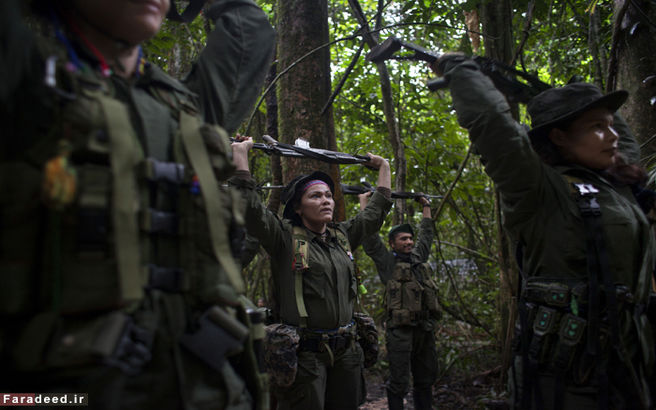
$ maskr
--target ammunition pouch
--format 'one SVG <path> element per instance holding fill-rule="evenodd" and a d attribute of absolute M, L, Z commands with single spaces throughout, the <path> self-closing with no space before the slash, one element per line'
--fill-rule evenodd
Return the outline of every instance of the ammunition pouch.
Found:
<path fill-rule="evenodd" d="M 529 333 L 528 357 L 530 365 L 534 370 L 549 369 L 560 377 L 567 377 L 577 384 L 583 384 L 589 381 L 599 358 L 609 354 L 609 327 L 603 314 L 599 332 L 599 354 L 593 357 L 586 351 L 587 329 L 587 294 L 588 290 L 585 284 L 577 283 L 573 287 L 563 283 L 536 280 L 532 277 L 526 284 L 523 290 L 523 304 L 519 307 L 524 310 L 528 329 L 516 328 L 516 334 L 525 331 Z M 635 307 L 634 298 L 626 286 L 618 285 L 614 288 L 618 309 L 627 309 L 632 312 Z M 517 334 L 514 341 L 514 351 L 518 353 L 521 349 L 521 337 Z"/>
<path fill-rule="evenodd" d="M 415 326 L 421 322 L 431 319 L 439 320 L 442 314 L 438 299 L 437 286 L 430 276 L 430 269 L 427 264 L 413 264 L 397 261 L 392 277 L 386 284 L 386 303 L 388 314 L 388 325 L 393 327 L 410 325 Z"/>

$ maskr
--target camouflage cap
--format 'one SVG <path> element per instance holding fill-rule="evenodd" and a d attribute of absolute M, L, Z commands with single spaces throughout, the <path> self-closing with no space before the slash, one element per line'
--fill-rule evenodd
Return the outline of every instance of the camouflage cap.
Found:
<path fill-rule="evenodd" d="M 561 123 L 573 119 L 587 111 L 596 108 L 604 107 L 614 112 L 625 102 L 629 92 L 622 90 L 615 91 L 604 95 L 597 86 L 587 83 L 572 83 L 562 87 L 552 88 L 539 94 L 531 100 L 527 106 L 527 110 L 531 118 L 532 126 L 528 133 L 531 138 L 540 135 Z"/>
<path fill-rule="evenodd" d="M 414 236 L 414 232 L 411 225 L 406 223 L 405 224 L 401 224 L 393 226 L 390 230 L 389 234 L 388 235 L 388 240 L 390 241 L 394 240 L 395 236 L 400 233 L 404 232 L 405 233 L 409 233 Z"/>

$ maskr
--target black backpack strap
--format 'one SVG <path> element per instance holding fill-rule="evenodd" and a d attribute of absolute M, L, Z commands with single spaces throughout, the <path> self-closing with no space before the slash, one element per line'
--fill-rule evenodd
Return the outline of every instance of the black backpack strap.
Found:
<path fill-rule="evenodd" d="M 609 387 L 608 372 L 604 360 L 602 360 L 599 343 L 599 332 L 601 312 L 600 305 L 600 278 L 605 291 L 605 302 L 607 314 L 610 325 L 610 339 L 613 347 L 622 355 L 619 337 L 619 324 L 617 308 L 616 293 L 609 266 L 608 256 L 603 235 L 603 227 L 601 219 L 601 209 L 596 199 L 596 194 L 599 192 L 593 185 L 570 179 L 572 189 L 583 220 L 585 229 L 588 278 L 589 287 L 588 292 L 588 326 L 586 350 L 597 362 L 596 370 L 599 387 L 598 404 L 599 409 L 607 409 L 609 405 Z M 562 404 L 563 394 L 555 398 Z M 557 394 L 559 389 L 555 389 Z"/>

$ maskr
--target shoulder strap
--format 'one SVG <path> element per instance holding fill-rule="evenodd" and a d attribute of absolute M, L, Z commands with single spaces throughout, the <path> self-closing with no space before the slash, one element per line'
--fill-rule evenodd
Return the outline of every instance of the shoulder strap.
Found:
<path fill-rule="evenodd" d="M 111 163 L 113 178 L 112 212 L 113 226 L 120 279 L 121 295 L 125 300 L 139 300 L 143 295 L 141 271 L 140 267 L 139 234 L 137 224 L 137 217 L 138 207 L 134 205 L 138 195 L 135 172 L 136 167 L 143 157 L 143 153 L 134 134 L 130 119 L 125 105 L 112 98 L 99 94 L 98 98 L 107 119 L 107 125 L 111 143 L 110 145 Z"/>
<path fill-rule="evenodd" d="M 309 240 L 303 228 L 299 226 L 294 226 L 292 232 L 293 247 L 292 270 L 294 272 L 295 292 L 295 299 L 300 319 L 299 324 L 301 328 L 307 327 L 307 322 L 308 314 L 305 305 L 303 295 L 303 273 L 309 269 Z"/>
<path fill-rule="evenodd" d="M 202 136 L 200 134 L 200 120 L 183 110 L 180 114 L 180 125 L 183 143 L 185 150 L 200 183 L 202 196 L 205 204 L 213 251 L 215 256 L 224 269 L 235 291 L 240 294 L 245 292 L 245 285 L 239 269 L 232 255 L 230 247 L 230 240 L 227 226 L 223 221 L 219 189 Z"/>

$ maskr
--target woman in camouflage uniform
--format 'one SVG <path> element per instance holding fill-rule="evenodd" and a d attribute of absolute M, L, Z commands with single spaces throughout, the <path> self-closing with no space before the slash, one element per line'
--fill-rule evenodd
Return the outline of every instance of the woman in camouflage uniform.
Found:
<path fill-rule="evenodd" d="M 518 408 L 571 409 L 605 408 L 622 409 L 651 407 L 648 380 L 654 364 L 654 344 L 645 313 L 655 259 L 653 230 L 645 213 L 636 199 L 644 197 L 640 187 L 645 173 L 634 164 L 639 160 L 637 147 L 626 125 L 615 112 L 628 96 L 624 90 L 603 95 L 594 85 L 576 83 L 548 90 L 535 97 L 527 106 L 534 127 L 528 132 L 512 118 L 509 106 L 504 97 L 473 61 L 457 55 L 446 55 L 433 67 L 448 80 L 459 123 L 469 130 L 469 137 L 485 162 L 486 170 L 501 193 L 505 226 L 519 245 L 523 280 L 520 298 L 516 360 L 509 377 L 513 405 Z"/>
<path fill-rule="evenodd" d="M 366 209 L 346 222 L 333 223 L 333 181 L 327 174 L 320 172 L 300 176 L 291 181 L 283 191 L 282 198 L 286 204 L 282 220 L 262 204 L 248 169 L 247 153 L 253 145 L 249 137 L 245 142 L 233 143 L 233 156 L 237 170 L 230 182 L 242 191 L 246 199 L 246 225 L 249 234 L 257 238 L 271 257 L 272 272 L 277 306 L 274 313 L 278 320 L 300 336 L 297 358 L 297 372 L 290 385 L 275 387 L 279 409 L 313 409 L 356 410 L 362 399 L 362 374 L 363 354 L 359 344 L 355 343 L 354 304 L 357 288 L 351 249 L 355 249 L 365 237 L 377 232 L 391 206 L 390 175 L 389 163 L 381 157 L 372 155 L 369 164 L 379 169 L 378 187 Z"/>

